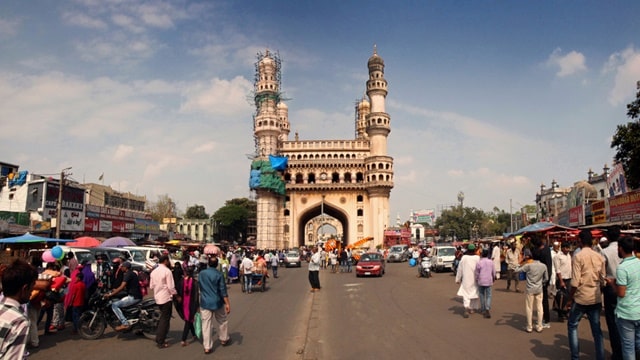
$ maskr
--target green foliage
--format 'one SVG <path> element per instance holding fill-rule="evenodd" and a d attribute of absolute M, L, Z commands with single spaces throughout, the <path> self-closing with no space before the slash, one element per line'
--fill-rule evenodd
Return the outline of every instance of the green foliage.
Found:
<path fill-rule="evenodd" d="M 611 148 L 616 148 L 616 153 L 614 157 L 615 161 L 620 163 L 624 169 L 627 185 L 631 189 L 636 189 L 640 187 L 640 124 L 637 120 L 640 115 L 640 91 L 638 91 L 635 100 L 627 105 L 628 110 L 627 115 L 632 121 L 626 124 L 617 126 L 617 130 L 612 139 Z"/>
<path fill-rule="evenodd" d="M 255 216 L 257 205 L 255 201 L 245 198 L 235 198 L 225 202 L 225 205 L 216 211 L 212 216 L 218 228 L 218 234 L 219 240 L 225 240 L 236 241 L 240 240 L 240 235 L 242 235 L 242 239 L 246 241 L 248 219 Z"/>
<path fill-rule="evenodd" d="M 510 214 L 495 207 L 493 212 L 487 213 L 474 207 L 470 208 L 457 206 L 443 211 L 436 221 L 435 227 L 440 230 L 440 235 L 441 239 L 452 240 L 454 236 L 457 240 L 481 238 L 489 236 L 501 235 L 505 232 L 509 232 L 510 222 Z"/>
<path fill-rule="evenodd" d="M 195 205 L 191 206 L 187 209 L 185 214 L 185 218 L 190 219 L 208 219 L 209 215 L 207 214 L 204 206 L 195 204 L 197 205 Z"/>

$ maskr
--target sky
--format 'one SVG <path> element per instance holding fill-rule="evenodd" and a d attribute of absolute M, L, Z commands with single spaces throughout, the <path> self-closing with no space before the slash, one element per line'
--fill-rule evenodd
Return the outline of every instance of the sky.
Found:
<path fill-rule="evenodd" d="M 508 212 L 533 203 L 542 183 L 549 187 L 553 179 L 563 188 L 586 178 L 589 169 L 600 175 L 605 164 L 611 166 L 614 150 L 609 147 L 617 125 L 627 123 L 626 105 L 634 99 L 640 74 L 640 1 L 339 1 L 262 1 L 10 0 L 0 2 L 0 160 L 36 174 L 55 175 L 69 166 L 72 180 L 108 184 L 116 190 L 146 196 L 151 203 L 168 194 L 182 211 L 197 203 L 211 215 L 229 199 L 252 196 L 248 188 L 250 161 L 247 155 L 254 153 L 251 94 L 257 52 L 277 51 L 282 61 L 282 89 L 288 105 L 291 134 L 298 132 L 301 140 L 355 138 L 354 102 L 364 95 L 368 72 L 366 64 L 375 47 L 386 63 L 385 76 L 390 86 L 385 108 L 392 119 L 387 151 L 394 159 L 394 186 L 390 200 L 390 221 L 407 220 L 410 210 L 441 209 L 456 203 L 458 192 L 464 192 L 464 205 L 490 211 L 495 207 Z"/>

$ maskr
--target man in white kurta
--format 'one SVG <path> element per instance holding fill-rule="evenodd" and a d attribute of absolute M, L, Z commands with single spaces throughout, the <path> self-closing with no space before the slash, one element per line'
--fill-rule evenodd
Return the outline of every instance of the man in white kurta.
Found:
<path fill-rule="evenodd" d="M 496 279 L 500 279 L 501 267 L 501 255 L 500 244 L 498 243 L 493 246 L 491 258 L 493 262 L 494 266 L 494 269 L 496 273 Z"/>
<path fill-rule="evenodd" d="M 479 308 L 479 299 L 478 288 L 475 275 L 476 266 L 480 259 L 477 253 L 477 247 L 473 244 L 468 244 L 467 251 L 461 258 L 456 274 L 456 283 L 461 285 L 456 295 L 463 297 L 464 310 L 463 317 L 468 318 L 470 313 L 472 313 Z"/>

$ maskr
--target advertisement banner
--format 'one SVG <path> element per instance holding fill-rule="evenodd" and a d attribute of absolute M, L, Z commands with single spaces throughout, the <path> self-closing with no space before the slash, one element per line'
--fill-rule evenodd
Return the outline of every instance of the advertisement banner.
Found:
<path fill-rule="evenodd" d="M 569 226 L 574 227 L 584 225 L 585 221 L 584 216 L 584 207 L 585 206 L 581 205 L 569 209 Z"/>
<path fill-rule="evenodd" d="M 72 211 L 63 209 L 61 216 L 61 224 L 60 229 L 63 231 L 84 231 L 84 213 L 80 211 Z"/>
<path fill-rule="evenodd" d="M 640 220 L 640 189 L 635 191 L 626 193 L 609 199 L 610 220 L 611 222 L 620 221 L 631 221 Z"/>
<path fill-rule="evenodd" d="M 592 216 L 592 220 L 593 224 L 599 224 L 604 223 L 607 221 L 606 217 L 606 213 L 605 211 L 606 209 L 604 200 L 600 200 L 592 203 L 591 206 Z"/>
<path fill-rule="evenodd" d="M 100 223 L 99 219 L 93 218 L 86 218 L 85 221 L 85 226 L 84 228 L 86 232 L 98 232 L 100 228 Z"/>
<path fill-rule="evenodd" d="M 111 232 L 112 230 L 112 222 L 107 220 L 100 220 L 99 223 L 99 231 L 102 232 Z"/>
<path fill-rule="evenodd" d="M 613 166 L 609 173 L 609 175 L 607 178 L 607 186 L 609 194 L 609 197 L 612 197 L 623 194 L 627 192 L 626 180 L 624 172 L 622 165 L 619 163 Z"/>

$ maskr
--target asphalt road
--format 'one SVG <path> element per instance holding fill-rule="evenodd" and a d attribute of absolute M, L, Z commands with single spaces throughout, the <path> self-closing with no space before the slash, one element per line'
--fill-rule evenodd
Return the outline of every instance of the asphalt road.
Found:
<path fill-rule="evenodd" d="M 438 273 L 428 279 L 415 277 L 418 271 L 405 263 L 387 264 L 387 274 L 381 278 L 356 278 L 354 273 L 332 273 L 323 269 L 320 276 L 322 291 L 310 293 L 305 265 L 301 268 L 281 269 L 279 279 L 269 279 L 267 292 L 241 293 L 239 284 L 230 285 L 231 312 L 229 330 L 233 343 L 224 349 L 216 341 L 213 355 L 204 355 L 201 343 L 197 342 L 185 347 L 179 346 L 183 323 L 177 316 L 171 322 L 170 339 L 171 347 L 159 350 L 151 340 L 131 334 L 118 334 L 110 330 L 99 340 L 89 341 L 70 334 L 69 328 L 53 335 L 40 337 L 40 348 L 31 350 L 30 359 L 148 359 L 204 358 L 277 360 L 350 359 L 569 359 L 566 323 L 553 322 L 556 317 L 552 313 L 552 327 L 540 333 L 525 333 L 524 298 L 523 293 L 505 292 L 505 280 L 498 280 L 494 287 L 492 319 L 485 319 L 476 313 L 467 319 L 463 319 L 461 299 L 456 297 L 457 286 L 451 273 Z M 578 328 L 582 358 L 593 358 L 594 351 L 588 321 L 583 320 Z M 607 357 L 610 349 L 603 316 L 602 321 Z"/>

